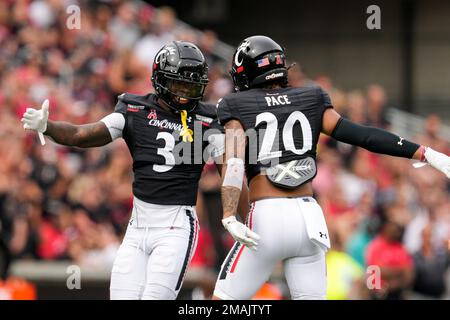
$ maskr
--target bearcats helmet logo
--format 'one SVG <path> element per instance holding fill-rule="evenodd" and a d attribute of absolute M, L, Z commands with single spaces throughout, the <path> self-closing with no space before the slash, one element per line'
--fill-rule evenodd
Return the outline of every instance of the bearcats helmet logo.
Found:
<path fill-rule="evenodd" d="M 243 62 L 243 57 L 239 60 L 240 53 L 247 49 L 251 43 L 247 40 L 243 42 L 238 48 L 235 55 L 235 59 L 234 62 L 237 67 L 241 66 Z"/>
<path fill-rule="evenodd" d="M 160 65 L 161 68 L 164 68 L 167 60 L 168 56 L 175 54 L 176 51 L 175 48 L 171 47 L 167 47 L 159 52 L 155 58 L 155 63 Z"/>

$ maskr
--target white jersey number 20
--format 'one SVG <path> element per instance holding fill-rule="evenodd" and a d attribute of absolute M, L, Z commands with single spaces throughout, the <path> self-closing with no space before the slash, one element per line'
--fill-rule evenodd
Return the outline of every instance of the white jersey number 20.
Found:
<path fill-rule="evenodd" d="M 312 149 L 312 130 L 309 121 L 303 113 L 299 111 L 293 111 L 288 118 L 283 128 L 282 135 L 283 142 L 285 149 L 299 155 L 301 155 Z M 274 114 L 269 112 L 265 112 L 258 115 L 256 119 L 256 127 L 263 122 L 267 122 L 267 126 L 258 156 L 258 161 L 281 157 L 283 151 L 272 151 L 278 129 L 278 121 Z M 303 138 L 303 147 L 300 149 L 296 149 L 293 136 L 293 128 L 297 120 L 300 124 Z"/>

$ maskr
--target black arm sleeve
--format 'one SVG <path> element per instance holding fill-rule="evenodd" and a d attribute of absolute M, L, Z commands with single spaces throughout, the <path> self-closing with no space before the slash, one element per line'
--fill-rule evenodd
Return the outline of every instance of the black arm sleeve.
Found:
<path fill-rule="evenodd" d="M 396 135 L 384 130 L 378 128 L 365 126 L 354 123 L 344 118 L 341 117 L 331 135 L 334 138 L 339 141 L 364 148 L 372 152 L 411 159 L 420 146 L 420 145 L 406 140 Z"/>

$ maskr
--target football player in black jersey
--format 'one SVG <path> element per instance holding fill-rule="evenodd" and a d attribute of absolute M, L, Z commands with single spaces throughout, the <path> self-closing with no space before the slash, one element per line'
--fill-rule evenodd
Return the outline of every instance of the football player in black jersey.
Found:
<path fill-rule="evenodd" d="M 208 79 L 208 68 L 202 53 L 193 43 L 176 41 L 163 47 L 156 55 L 153 66 L 152 83 L 156 92 L 141 96 L 127 93 L 120 95 L 114 112 L 97 122 L 81 125 L 48 120 L 48 99 L 39 110 L 28 108 L 22 119 L 25 129 L 34 130 L 51 138 L 57 143 L 69 146 L 84 147 L 94 147 L 103 146 L 120 137 L 124 139 L 133 158 L 134 181 L 133 186 L 133 210 L 126 234 L 113 266 L 110 287 L 112 299 L 175 299 L 183 282 L 187 267 L 195 250 L 199 229 L 195 208 L 199 181 L 205 161 L 211 156 L 215 158 L 223 155 L 223 135 L 217 123 L 215 106 L 201 102 Z M 248 213 L 248 203 L 243 195 L 242 213 Z"/>
<path fill-rule="evenodd" d="M 283 48 L 271 39 L 264 36 L 254 36 L 243 40 L 234 53 L 231 72 L 236 90 L 219 101 L 217 110 L 219 121 L 225 128 L 225 163 L 222 167 L 224 180 L 222 185 L 223 225 L 237 241 L 224 262 L 216 284 L 214 294 L 217 299 L 250 299 L 267 279 L 278 262 L 283 261 L 286 279 L 293 299 L 326 299 L 326 274 L 325 253 L 330 247 L 329 235 L 322 210 L 313 197 L 312 180 L 316 174 L 316 146 L 321 132 L 331 136 L 340 141 L 365 148 L 373 152 L 418 160 L 429 164 L 450 177 L 450 158 L 446 155 L 404 139 L 381 129 L 359 125 L 343 118 L 334 110 L 328 94 L 319 87 L 291 88 L 287 81 L 288 72 Z M 252 205 L 245 226 L 237 221 L 235 217 L 243 177 L 246 172 L 249 185 L 249 198 Z"/>

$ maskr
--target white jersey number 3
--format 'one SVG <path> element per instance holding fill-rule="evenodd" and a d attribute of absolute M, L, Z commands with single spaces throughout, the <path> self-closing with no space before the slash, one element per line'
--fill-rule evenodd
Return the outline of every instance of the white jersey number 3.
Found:
<path fill-rule="evenodd" d="M 299 111 L 293 111 L 288 118 L 283 128 L 282 135 L 283 142 L 285 149 L 299 155 L 301 155 L 312 149 L 312 130 L 309 121 L 303 113 Z M 272 151 L 278 129 L 278 121 L 274 114 L 269 112 L 265 112 L 258 115 L 256 119 L 256 127 L 263 122 L 268 123 L 258 156 L 258 161 L 281 157 L 283 151 Z M 300 149 L 296 149 L 293 136 L 293 128 L 297 120 L 300 124 L 303 138 L 303 147 Z"/>
<path fill-rule="evenodd" d="M 175 139 L 172 134 L 171 134 L 167 132 L 159 132 L 156 138 L 156 140 L 163 139 L 165 142 L 165 146 L 162 148 L 158 148 L 157 150 L 157 154 L 163 156 L 165 159 L 165 165 L 159 165 L 155 164 L 153 165 L 153 169 L 154 171 L 162 173 L 162 172 L 166 172 L 172 169 L 175 164 L 175 160 L 174 156 L 172 152 L 175 146 Z"/>

